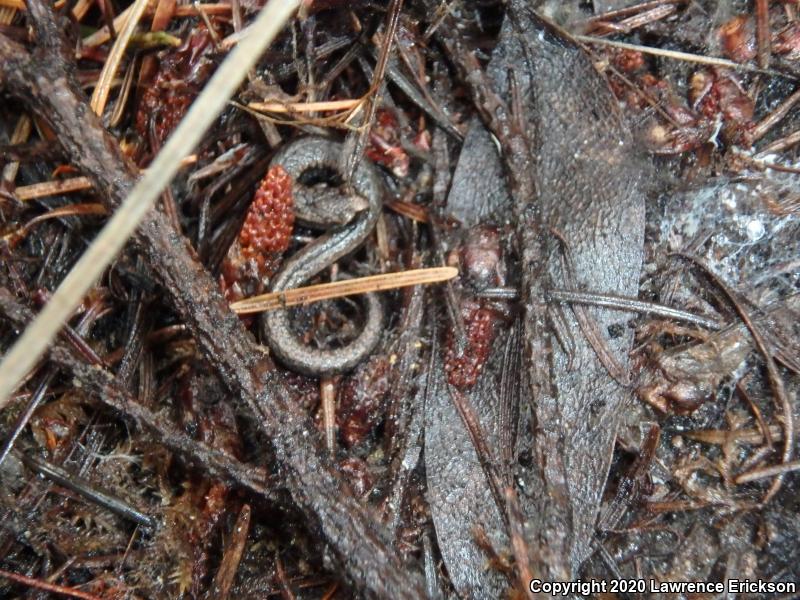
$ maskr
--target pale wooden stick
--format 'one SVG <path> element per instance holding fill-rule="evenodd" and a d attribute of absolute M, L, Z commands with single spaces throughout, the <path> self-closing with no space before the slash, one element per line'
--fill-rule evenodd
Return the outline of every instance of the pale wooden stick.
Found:
<path fill-rule="evenodd" d="M 309 286 L 265 294 L 232 303 L 230 308 L 238 314 L 250 314 L 287 307 L 312 303 L 329 299 L 378 291 L 384 291 L 409 286 L 442 282 L 458 276 L 458 270 L 453 266 L 411 270 L 397 273 L 390 273 Z"/>

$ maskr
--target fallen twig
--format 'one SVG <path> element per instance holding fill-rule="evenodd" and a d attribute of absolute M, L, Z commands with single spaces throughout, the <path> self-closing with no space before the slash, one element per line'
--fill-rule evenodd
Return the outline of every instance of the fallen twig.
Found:
<path fill-rule="evenodd" d="M 193 439 L 158 415 L 134 400 L 132 396 L 118 385 L 110 372 L 97 364 L 89 363 L 65 342 L 57 338 L 50 350 L 50 358 L 59 367 L 70 373 L 80 381 L 83 389 L 112 409 L 130 418 L 155 442 L 175 451 L 187 460 L 200 466 L 214 476 L 246 489 L 267 499 L 273 499 L 272 489 L 265 484 L 266 476 L 260 468 L 243 464 L 217 449 Z M 33 313 L 17 301 L 7 290 L 0 288 L 0 314 L 16 327 L 23 328 L 33 317 Z"/>

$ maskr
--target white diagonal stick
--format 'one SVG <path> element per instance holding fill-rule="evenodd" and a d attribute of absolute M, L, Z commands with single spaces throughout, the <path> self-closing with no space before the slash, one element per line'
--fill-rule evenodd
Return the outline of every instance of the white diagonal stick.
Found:
<path fill-rule="evenodd" d="M 298 7 L 302 0 L 270 0 L 249 28 L 250 32 L 225 59 L 149 168 L 57 289 L 48 303 L 7 354 L 0 365 L 0 410 L 7 404 L 12 393 L 45 351 L 64 323 L 74 312 L 87 292 L 119 252 L 180 167 L 181 159 L 191 152 L 238 87 L 243 79 Z"/>

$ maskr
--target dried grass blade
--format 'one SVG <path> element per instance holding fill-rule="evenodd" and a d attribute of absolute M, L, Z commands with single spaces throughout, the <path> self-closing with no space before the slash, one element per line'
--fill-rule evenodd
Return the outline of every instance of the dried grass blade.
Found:
<path fill-rule="evenodd" d="M 624 49 L 637 51 L 647 54 L 682 61 L 717 66 L 739 71 L 760 73 L 792 80 L 797 80 L 797 76 L 772 69 L 768 69 L 746 64 L 741 64 L 734 61 L 722 58 L 707 56 L 640 45 L 614 41 L 591 36 L 575 35 L 574 39 L 582 43 L 607 46 Z"/>

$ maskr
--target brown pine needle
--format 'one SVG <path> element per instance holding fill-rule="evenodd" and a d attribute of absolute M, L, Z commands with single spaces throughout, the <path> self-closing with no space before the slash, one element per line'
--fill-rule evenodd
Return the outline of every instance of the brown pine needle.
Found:
<path fill-rule="evenodd" d="M 82 176 L 60 180 L 53 180 L 17 187 L 13 193 L 19 201 L 29 201 L 55 195 L 91 190 L 93 187 L 90 179 Z M 181 167 L 189 166 L 196 163 L 197 157 L 194 153 L 181 160 Z"/>
<path fill-rule="evenodd" d="M 7 241 L 17 241 L 23 238 L 33 226 L 47 220 L 69 216 L 84 215 L 106 215 L 107 213 L 105 206 L 99 203 L 83 203 L 77 204 L 69 205 L 53 209 L 32 219 L 17 229 L 1 237 L 0 240 Z"/>
<path fill-rule="evenodd" d="M 176 6 L 175 15 L 177 17 L 193 17 L 198 15 L 200 10 L 208 16 L 225 16 L 231 13 L 231 3 L 207 3 L 209 4 L 197 3 L 199 4 L 183 5 Z"/>
<path fill-rule="evenodd" d="M 124 27 L 115 41 L 101 72 L 100 76 L 91 98 L 90 105 L 95 114 L 101 117 L 105 108 L 112 84 L 132 35 L 147 7 L 149 0 L 135 0 L 130 13 Z"/>
<path fill-rule="evenodd" d="M 762 444 L 764 440 L 763 432 L 754 429 L 729 431 L 727 430 L 709 430 L 687 431 L 684 436 L 692 440 L 712 445 L 721 445 L 732 442 L 748 445 L 753 445 Z M 782 437 L 782 432 L 778 426 L 770 426 L 769 432 L 774 440 L 780 440 Z"/>
<path fill-rule="evenodd" d="M 416 269 L 397 273 L 389 273 L 303 287 L 285 291 L 265 294 L 232 303 L 230 308 L 238 314 L 250 314 L 287 307 L 308 304 L 325 300 L 371 292 L 383 291 L 410 286 L 443 282 L 458 276 L 458 270 L 454 267 L 437 267 L 435 268 Z"/>
<path fill-rule="evenodd" d="M 762 479 L 800 470 L 800 461 L 796 460 L 779 464 L 761 468 L 741 474 L 735 478 L 735 483 L 740 485 Z"/>
<path fill-rule="evenodd" d="M 283 113 L 295 113 L 325 111 L 339 111 L 348 110 L 363 102 L 362 98 L 352 99 L 330 101 L 300 103 L 266 102 L 253 102 L 248 104 L 248 108 L 260 112 Z"/>
<path fill-rule="evenodd" d="M 55 180 L 17 187 L 14 194 L 20 201 L 27 201 L 55 195 L 89 190 L 93 187 L 90 178 L 80 176 L 62 180 Z"/>
<path fill-rule="evenodd" d="M 19 584 L 28 586 L 28 587 L 66 596 L 86 600 L 102 600 L 97 596 L 76 589 L 54 584 L 44 581 L 39 580 L 16 573 L 0 569 L 0 577 L 6 578 Z"/>
<path fill-rule="evenodd" d="M 111 39 L 110 33 L 108 27 L 104 26 L 84 39 L 82 43 L 83 47 L 93 47 L 101 45 Z M 208 15 L 226 15 L 230 13 L 230 4 L 226 3 L 209 3 L 199 5 L 204 13 Z M 132 9 L 133 5 L 131 5 L 115 17 L 113 21 L 114 28 L 118 31 L 125 26 Z M 193 5 L 181 5 L 176 7 L 174 17 L 198 16 L 198 9 Z M 0 0 L 0 5 L 4 2 L 14 3 L 18 0 Z M 146 12 L 151 12 L 152 7 L 148 6 Z"/>
<path fill-rule="evenodd" d="M 91 9 L 94 4 L 94 0 L 79 0 L 73 5 L 72 13 L 78 22 L 81 22 L 89 10 Z M 67 4 L 66 0 L 60 0 L 55 3 L 54 8 L 59 11 L 62 10 L 63 6 Z"/>

